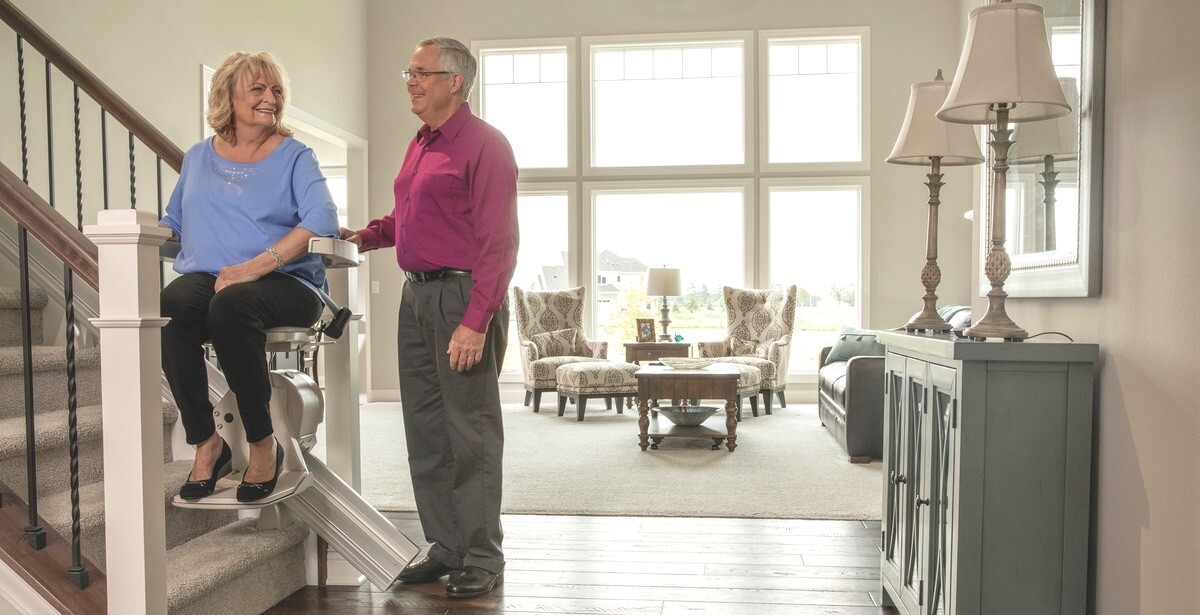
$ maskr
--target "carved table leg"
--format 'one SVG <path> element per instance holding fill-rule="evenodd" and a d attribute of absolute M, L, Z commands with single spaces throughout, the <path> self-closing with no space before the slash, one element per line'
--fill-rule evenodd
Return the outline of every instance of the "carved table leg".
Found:
<path fill-rule="evenodd" d="M 736 441 L 736 435 L 737 421 L 736 417 L 737 411 L 737 406 L 734 400 L 728 400 L 725 408 L 726 414 L 726 426 L 728 435 L 727 437 L 726 446 L 729 452 L 733 452 L 737 446 Z"/>
<path fill-rule="evenodd" d="M 639 415 L 638 422 L 640 432 L 639 435 L 639 445 L 642 451 L 646 451 L 649 445 L 648 431 L 649 421 L 648 413 L 649 409 L 647 399 L 639 399 L 638 408 Z"/>
<path fill-rule="evenodd" d="M 652 443 L 650 447 L 653 450 L 658 450 L 659 446 L 664 438 L 662 437 L 651 437 Z"/>

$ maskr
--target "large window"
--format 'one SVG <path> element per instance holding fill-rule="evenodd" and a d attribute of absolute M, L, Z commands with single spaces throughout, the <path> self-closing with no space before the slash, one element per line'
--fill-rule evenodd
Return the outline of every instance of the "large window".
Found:
<path fill-rule="evenodd" d="M 869 155 L 866 136 L 868 32 L 865 27 L 816 30 L 590 37 L 552 40 L 475 42 L 475 49 L 482 59 L 477 110 L 512 141 L 521 168 L 520 205 L 522 248 L 513 284 L 531 290 L 586 285 L 589 301 L 584 320 L 590 338 L 609 341 L 609 358 L 624 358 L 622 343 L 633 340 L 635 318 L 659 319 L 662 297 L 646 297 L 645 282 L 649 268 L 666 266 L 681 269 L 683 296 L 669 297 L 671 330 L 690 343 L 722 339 L 726 333 L 722 286 L 750 288 L 796 285 L 800 289 L 792 371 L 813 372 L 818 347 L 831 343 L 840 327 L 863 324 L 866 186 Z M 515 328 L 506 371 L 518 370 Z"/>

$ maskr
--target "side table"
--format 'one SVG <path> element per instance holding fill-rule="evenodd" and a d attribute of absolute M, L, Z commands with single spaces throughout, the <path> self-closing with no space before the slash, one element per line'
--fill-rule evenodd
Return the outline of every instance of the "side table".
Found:
<path fill-rule="evenodd" d="M 634 374 L 638 384 L 639 424 L 639 446 L 644 452 L 654 440 L 654 449 L 664 437 L 675 437 L 712 438 L 715 443 L 724 439 L 728 451 L 733 452 L 737 446 L 736 442 L 738 386 L 740 373 L 734 365 L 718 363 L 703 369 L 675 369 L 663 366 L 644 366 Z M 718 430 L 705 425 L 693 426 L 676 426 L 663 430 L 658 427 L 658 420 L 654 420 L 654 430 L 649 415 L 651 400 L 661 399 L 717 399 L 725 401 L 724 433 L 719 429 L 719 420 L 714 417 L 705 423 L 713 422 L 718 425 Z"/>
<path fill-rule="evenodd" d="M 624 344 L 626 355 L 625 362 L 630 363 L 638 363 L 642 361 L 654 361 L 662 357 L 677 357 L 686 358 L 690 356 L 691 344 L 682 342 L 628 342 Z"/>

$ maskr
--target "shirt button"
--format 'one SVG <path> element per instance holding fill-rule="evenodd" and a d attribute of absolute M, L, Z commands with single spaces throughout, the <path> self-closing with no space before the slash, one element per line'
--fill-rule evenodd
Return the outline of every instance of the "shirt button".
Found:
<path fill-rule="evenodd" d="M 418 172 L 419 171 L 415 170 L 413 172 L 413 176 L 416 176 Z"/>

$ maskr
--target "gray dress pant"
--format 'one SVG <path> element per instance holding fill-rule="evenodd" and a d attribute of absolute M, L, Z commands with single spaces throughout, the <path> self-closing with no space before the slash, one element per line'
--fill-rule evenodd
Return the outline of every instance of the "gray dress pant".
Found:
<path fill-rule="evenodd" d="M 431 558 L 452 567 L 474 566 L 495 573 L 503 572 L 502 531 L 500 521 L 503 445 L 504 437 L 497 379 L 507 345 L 508 303 L 496 312 L 489 326 L 481 362 L 461 374 L 449 365 L 448 344 L 464 313 L 473 283 L 469 277 L 460 276 L 419 283 L 405 283 L 398 318 L 398 356 L 399 378 L 408 457 L 417 508 Z"/>

